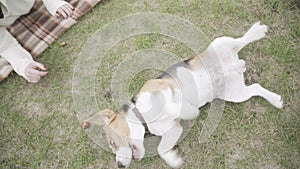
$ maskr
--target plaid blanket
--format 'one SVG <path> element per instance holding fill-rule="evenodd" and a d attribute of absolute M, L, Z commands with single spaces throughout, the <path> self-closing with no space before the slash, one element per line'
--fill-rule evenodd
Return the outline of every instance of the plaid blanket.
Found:
<path fill-rule="evenodd" d="M 74 7 L 74 17 L 67 19 L 57 19 L 51 16 L 46 9 L 46 8 L 41 0 L 37 0 L 29 13 L 19 18 L 11 25 L 6 28 L 19 42 L 26 50 L 30 52 L 35 59 L 52 43 L 58 38 L 62 35 L 62 33 L 76 23 L 78 18 L 94 7 L 100 0 L 65 0 L 68 2 Z M 0 58 L 0 81 L 7 77 L 12 70 L 12 67 L 2 58 Z"/>

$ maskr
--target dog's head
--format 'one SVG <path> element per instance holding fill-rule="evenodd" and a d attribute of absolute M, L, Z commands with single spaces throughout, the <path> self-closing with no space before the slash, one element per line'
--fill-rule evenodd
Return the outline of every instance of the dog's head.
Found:
<path fill-rule="evenodd" d="M 124 108 L 119 112 L 115 112 L 109 109 L 103 110 L 93 116 L 87 120 L 83 124 L 83 128 L 88 128 L 92 124 L 102 126 L 106 135 L 107 142 L 112 152 L 116 154 L 116 158 L 117 166 L 120 168 L 128 167 L 132 159 L 139 159 L 143 158 L 145 151 L 143 144 L 144 134 L 145 132 L 143 127 L 130 118 L 127 111 L 131 111 L 128 108 L 124 109 Z"/>

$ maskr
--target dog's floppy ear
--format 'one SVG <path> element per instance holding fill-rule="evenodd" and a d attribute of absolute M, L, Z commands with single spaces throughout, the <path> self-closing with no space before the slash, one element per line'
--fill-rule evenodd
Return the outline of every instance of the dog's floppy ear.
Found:
<path fill-rule="evenodd" d="M 85 128 L 89 128 L 91 124 L 95 125 L 104 126 L 105 124 L 109 124 L 111 121 L 115 119 L 116 115 L 116 113 L 109 109 L 105 109 L 94 115 L 90 118 L 84 121 L 82 125 L 82 128 L 87 129 Z"/>

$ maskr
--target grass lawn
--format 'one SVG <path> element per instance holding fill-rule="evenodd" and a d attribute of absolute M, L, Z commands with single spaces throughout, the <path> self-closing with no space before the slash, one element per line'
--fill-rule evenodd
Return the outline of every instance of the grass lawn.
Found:
<path fill-rule="evenodd" d="M 153 12 L 168 13 L 190 21 L 195 26 L 205 33 L 210 42 L 217 37 L 225 35 L 239 38 L 255 22 L 259 20 L 269 26 L 269 32 L 267 37 L 246 47 L 238 55 L 247 62 L 247 69 L 245 76 L 247 85 L 257 82 L 268 89 L 282 95 L 284 102 L 284 108 L 280 111 L 261 98 L 256 97 L 244 103 L 237 104 L 227 103 L 220 124 L 207 143 L 199 143 L 199 134 L 202 128 L 201 121 L 205 120 L 209 106 L 200 109 L 201 114 L 190 132 L 179 145 L 184 151 L 185 164 L 182 168 L 267 168 L 284 168 L 293 169 L 300 168 L 300 92 L 299 88 L 300 58 L 299 46 L 300 38 L 300 5 L 298 0 L 251 0 L 247 1 L 233 0 L 189 0 L 175 1 L 153 0 L 142 1 L 126 0 L 122 1 L 106 0 L 101 2 L 91 11 L 80 19 L 78 24 L 71 28 L 44 52 L 38 61 L 44 63 L 49 70 L 49 75 L 41 80 L 38 84 L 29 84 L 15 73 L 0 84 L 0 168 L 39 168 L 43 169 L 60 168 L 116 168 L 114 155 L 104 150 L 90 139 L 86 133 L 81 127 L 73 104 L 72 93 L 72 85 L 73 71 L 80 52 L 84 45 L 97 30 L 117 19 L 132 14 L 144 12 Z M 99 109 L 110 108 L 115 110 L 118 106 L 106 96 L 110 91 L 109 85 L 114 69 L 123 59 L 139 50 L 151 48 L 165 49 L 184 59 L 192 57 L 194 53 L 184 45 L 172 38 L 152 34 L 132 37 L 121 42 L 105 56 L 99 68 L 96 79 L 97 87 L 96 91 L 98 102 L 103 103 L 99 105 Z M 140 161 L 133 161 L 130 168 L 168 168 L 158 156 L 144 158 Z M 158 72 L 152 70 L 139 73 L 129 87 L 131 94 L 135 93 L 145 80 L 155 77 Z M 64 47 L 59 44 L 63 41 L 68 44 Z"/>

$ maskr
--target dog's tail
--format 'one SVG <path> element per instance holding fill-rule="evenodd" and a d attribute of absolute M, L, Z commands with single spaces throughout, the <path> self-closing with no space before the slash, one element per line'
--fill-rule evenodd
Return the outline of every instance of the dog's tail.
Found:
<path fill-rule="evenodd" d="M 268 32 L 268 27 L 266 25 L 262 25 L 261 26 L 260 21 L 257 22 L 246 32 L 242 38 L 245 43 L 249 43 L 260 39 L 265 37 L 267 32 Z"/>

